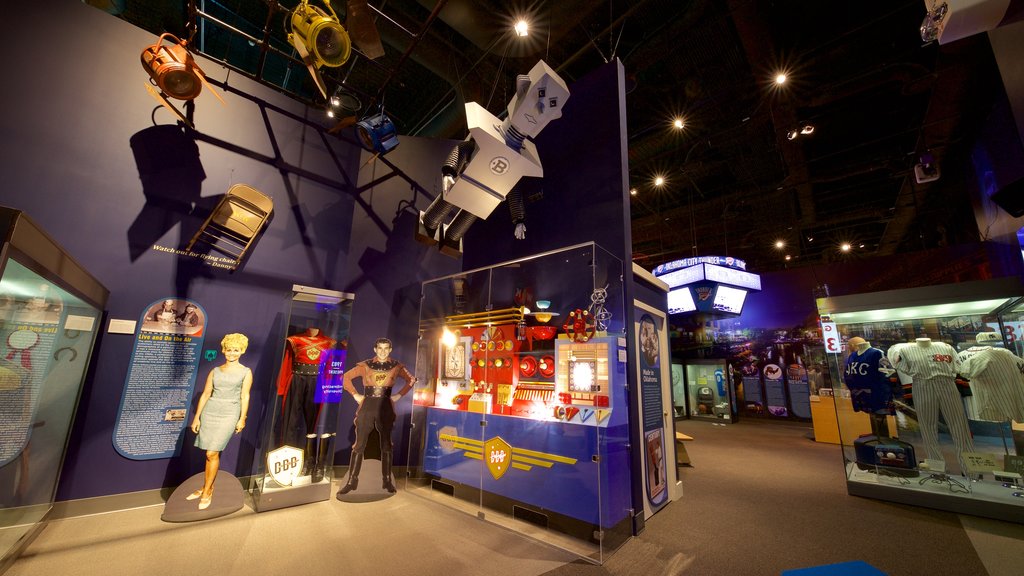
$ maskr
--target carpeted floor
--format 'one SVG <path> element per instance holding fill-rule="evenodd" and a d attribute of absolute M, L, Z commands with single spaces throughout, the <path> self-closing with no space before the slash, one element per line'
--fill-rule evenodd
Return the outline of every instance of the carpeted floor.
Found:
<path fill-rule="evenodd" d="M 577 562 L 548 571 L 547 576 L 776 575 L 785 570 L 861 559 L 891 575 L 996 576 L 1020 574 L 1024 537 L 1020 525 L 982 519 L 971 519 L 984 530 L 1004 534 L 997 550 L 986 550 L 987 556 L 1000 555 L 986 567 L 956 514 L 847 496 L 841 452 L 837 446 L 816 443 L 808 438 L 809 426 L 745 420 L 724 428 L 704 421 L 680 420 L 676 429 L 696 438 L 686 445 L 694 466 L 680 468 L 685 495 L 649 520 L 645 532 L 630 541 L 601 567 Z"/>
<path fill-rule="evenodd" d="M 680 469 L 684 496 L 648 520 L 645 532 L 629 541 L 600 566 L 574 559 L 573 555 L 424 498 L 400 491 L 395 497 L 378 502 L 355 504 L 329 501 L 259 514 L 247 507 L 229 516 L 192 525 L 160 522 L 160 505 L 52 522 L 4 576 L 96 575 L 161 573 L 166 575 L 367 574 L 566 576 L 777 575 L 786 570 L 862 559 L 890 575 L 1007 576 L 1019 574 L 1024 561 L 1024 526 L 847 496 L 839 447 L 811 442 L 808 426 L 753 421 L 723 427 L 697 421 L 681 421 L 677 428 L 696 439 L 686 444 L 694 466 Z"/>

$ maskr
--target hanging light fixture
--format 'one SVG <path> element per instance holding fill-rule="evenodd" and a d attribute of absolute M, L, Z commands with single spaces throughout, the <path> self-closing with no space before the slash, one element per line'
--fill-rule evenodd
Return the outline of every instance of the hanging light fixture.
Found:
<path fill-rule="evenodd" d="M 186 105 L 187 115 L 170 103 L 169 98 L 190 102 L 200 95 L 204 86 L 224 105 L 224 100 L 208 83 L 202 70 L 196 63 L 187 47 L 187 42 L 169 33 L 163 33 L 154 44 L 143 49 L 140 58 L 143 67 L 150 77 L 151 83 L 145 85 L 146 89 L 157 101 L 190 127 L 194 127 L 191 116 L 191 108 Z M 172 40 L 173 44 L 164 44 L 165 39 Z"/>
<path fill-rule="evenodd" d="M 309 55 L 315 67 L 339 67 L 347 61 L 351 54 L 351 41 L 347 32 L 340 23 L 336 14 L 330 4 L 330 0 L 322 0 L 327 11 L 309 4 L 308 0 L 303 0 L 292 12 L 288 19 L 288 42 L 304 56 Z"/>
<path fill-rule="evenodd" d="M 156 43 L 145 48 L 142 52 L 140 58 L 143 66 L 149 75 L 153 83 L 167 97 L 185 101 L 194 99 L 201 93 L 205 80 L 203 73 L 187 49 L 186 42 L 169 33 L 164 33 L 158 39 Z M 164 39 L 171 39 L 175 44 L 163 45 Z"/>
<path fill-rule="evenodd" d="M 395 126 L 382 110 L 377 114 L 365 118 L 356 123 L 356 130 L 363 147 L 378 154 L 384 154 L 397 146 L 399 142 Z"/>

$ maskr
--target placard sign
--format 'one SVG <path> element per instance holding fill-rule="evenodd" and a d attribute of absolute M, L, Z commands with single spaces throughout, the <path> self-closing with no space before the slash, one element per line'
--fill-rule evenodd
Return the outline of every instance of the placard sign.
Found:
<path fill-rule="evenodd" d="M 838 354 L 842 352 L 842 344 L 835 322 L 821 322 L 824 347 L 826 353 Z"/>
<path fill-rule="evenodd" d="M 207 317 L 202 307 L 194 301 L 171 297 L 154 302 L 147 306 L 138 322 L 133 350 L 113 436 L 114 447 L 124 457 L 139 460 L 165 458 L 177 455 L 182 443 L 205 337 Z"/>

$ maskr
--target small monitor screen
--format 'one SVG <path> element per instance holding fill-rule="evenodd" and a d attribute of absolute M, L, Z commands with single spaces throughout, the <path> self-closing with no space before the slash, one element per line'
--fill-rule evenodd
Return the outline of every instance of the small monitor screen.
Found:
<path fill-rule="evenodd" d="M 741 313 L 747 291 L 722 285 L 719 285 L 716 292 L 713 303 L 714 310 L 737 314 Z"/>
<path fill-rule="evenodd" d="M 672 314 L 695 311 L 697 308 L 694 302 L 690 289 L 687 287 L 682 287 L 669 291 L 668 296 L 668 313 Z"/>

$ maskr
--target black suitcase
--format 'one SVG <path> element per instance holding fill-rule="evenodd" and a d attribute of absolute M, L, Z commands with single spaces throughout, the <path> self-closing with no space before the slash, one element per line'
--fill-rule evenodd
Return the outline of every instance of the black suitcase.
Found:
<path fill-rule="evenodd" d="M 920 474 L 916 469 L 917 462 L 913 445 L 895 438 L 881 437 L 871 434 L 865 434 L 856 439 L 854 443 L 856 458 L 856 465 L 862 470 L 872 471 L 880 469 L 884 472 L 906 477 L 915 477 Z"/>

